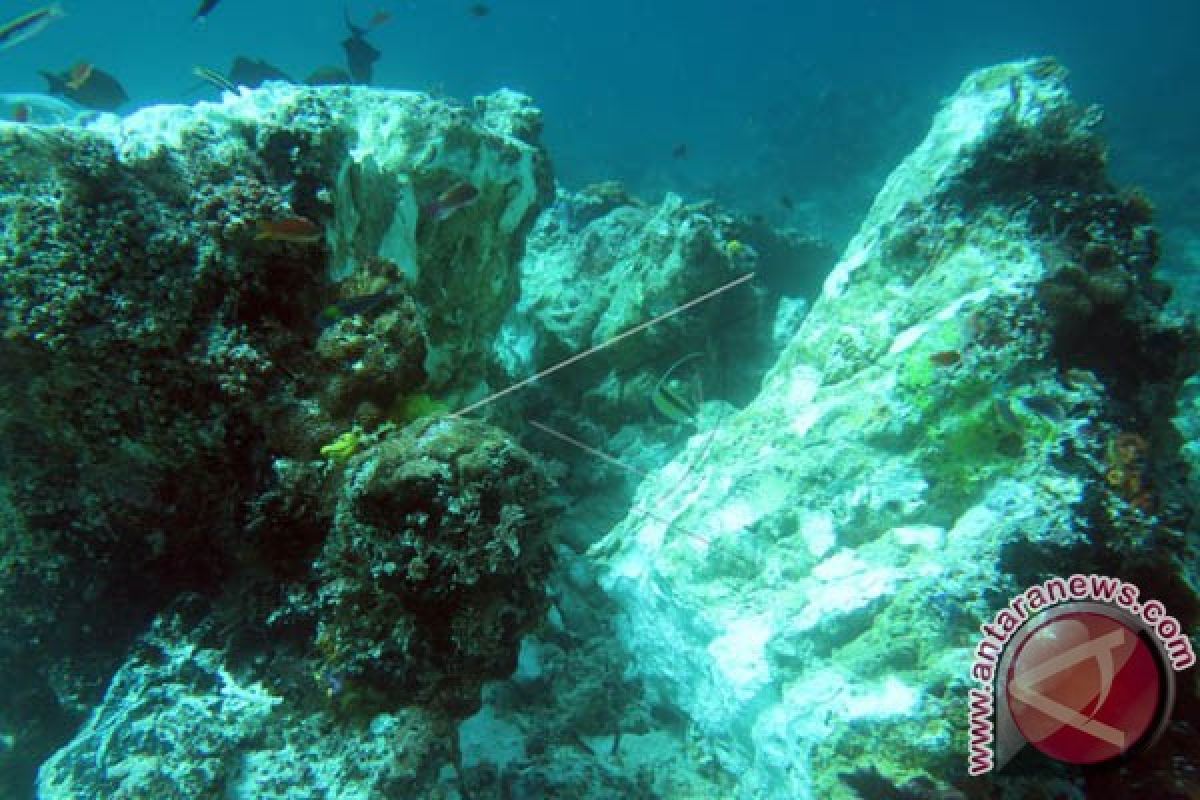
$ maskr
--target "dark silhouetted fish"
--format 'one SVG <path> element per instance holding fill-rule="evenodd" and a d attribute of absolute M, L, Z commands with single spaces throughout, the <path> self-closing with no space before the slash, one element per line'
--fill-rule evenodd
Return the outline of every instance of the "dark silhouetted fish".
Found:
<path fill-rule="evenodd" d="M 345 21 L 351 35 L 342 41 L 342 45 L 346 53 L 348 71 L 352 79 L 356 82 L 366 84 L 371 82 L 374 64 L 381 56 L 381 52 L 369 43 L 365 37 L 368 29 L 353 24 L 346 11 Z"/>
<path fill-rule="evenodd" d="M 47 80 L 49 93 L 62 96 L 86 108 L 104 111 L 113 111 L 130 99 L 121 84 L 111 74 L 87 64 L 85 69 L 77 66 L 58 74 L 43 71 L 39 72 Z"/>
<path fill-rule="evenodd" d="M 689 149 L 687 143 L 680 143 L 673 147 L 671 154 L 674 159 L 686 159 L 689 153 Z"/>
<path fill-rule="evenodd" d="M 208 15 L 213 11 L 221 0 L 201 0 L 200 4 L 193 16 L 193 20 L 202 22 L 207 19 Z"/>
<path fill-rule="evenodd" d="M 306 84 L 314 86 L 339 85 L 349 84 L 353 82 L 351 75 L 343 68 L 330 65 L 326 65 L 316 68 L 305 80 Z"/>
<path fill-rule="evenodd" d="M 291 83 L 295 82 L 292 78 L 275 66 L 260 59 L 252 59 L 242 56 L 238 56 L 234 60 L 229 72 L 229 81 L 236 86 L 246 86 L 252 88 L 256 88 L 268 81 L 281 81 Z"/>
<path fill-rule="evenodd" d="M 483 3 L 474 3 L 468 8 L 468 12 L 473 16 L 477 18 L 485 17 L 489 15 L 491 10 L 489 6 Z"/>
<path fill-rule="evenodd" d="M 380 308 L 394 299 L 392 290 L 389 288 L 366 295 L 339 300 L 323 309 L 317 317 L 317 327 L 322 330 L 344 318 L 359 315 L 367 315 Z"/>

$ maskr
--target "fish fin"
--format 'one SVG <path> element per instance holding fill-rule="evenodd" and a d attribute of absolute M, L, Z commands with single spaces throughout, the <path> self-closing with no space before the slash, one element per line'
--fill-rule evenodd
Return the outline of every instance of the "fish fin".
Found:
<path fill-rule="evenodd" d="M 67 82 L 62 76 L 43 70 L 39 70 L 39 74 L 47 81 L 48 86 L 47 91 L 51 94 L 64 94 L 67 87 Z"/>
<path fill-rule="evenodd" d="M 364 37 L 368 30 L 353 23 L 349 15 L 348 7 L 344 6 L 344 20 L 353 38 L 360 39 Z"/>

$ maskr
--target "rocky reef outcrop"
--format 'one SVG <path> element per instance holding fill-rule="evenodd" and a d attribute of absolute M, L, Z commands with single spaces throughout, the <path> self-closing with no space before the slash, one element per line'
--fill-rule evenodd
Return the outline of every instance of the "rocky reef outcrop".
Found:
<path fill-rule="evenodd" d="M 493 338 L 516 292 L 524 235 L 550 194 L 549 164 L 537 141 L 541 118 L 524 96 L 500 91 L 463 108 L 417 94 L 277 86 L 194 107 L 156 106 L 126 118 L 100 116 L 79 127 L 0 124 L 1 297 L 4 332 L 0 346 L 4 520 L 0 538 L 0 671 L 12 678 L 0 715 L 5 796 L 22 797 L 35 765 L 82 721 L 137 636 L 179 596 L 220 598 L 221 632 L 202 646 L 224 650 L 234 683 L 266 680 L 267 693 L 350 715 L 407 704 L 431 716 L 470 706 L 483 677 L 511 671 L 517 638 L 543 608 L 537 577 L 545 571 L 538 463 L 504 436 L 482 424 L 446 419 L 424 429 L 420 446 L 404 426 L 442 412 L 457 396 L 480 391 L 489 363 L 475 343 Z M 426 610 L 389 606 L 377 545 L 413 576 L 420 559 L 428 566 Z M 419 674 L 425 691 L 397 697 L 408 681 L 371 680 L 372 702 L 357 666 L 377 649 L 391 654 L 372 674 Z M 73 770 L 54 768 L 46 779 L 59 796 L 118 796 L 110 784 L 72 783 Z M 435 659 L 454 641 L 468 663 L 447 689 L 415 655 Z M 125 741 L 119 700 L 102 704 L 90 724 L 110 741 Z M 376 598 L 395 628 L 372 626 L 365 601 L 356 601 L 356 632 L 348 635 L 350 597 Z M 207 791 L 169 795 L 131 777 L 123 796 L 212 796 Z M 401 540 L 403 532 L 421 530 L 426 539 Z M 262 666 L 290 663 L 266 678 Z"/>
<path fill-rule="evenodd" d="M 680 456 L 641 483 L 632 512 L 592 549 L 638 671 L 713 741 L 712 757 L 734 777 L 730 796 L 796 798 L 1025 795 L 1019 779 L 966 780 L 966 699 L 977 626 L 1023 587 L 1057 573 L 1118 574 L 1162 600 L 1190 631 L 1196 625 L 1195 554 L 1187 542 L 1196 509 L 1181 477 L 1178 436 L 1169 422 L 1180 383 L 1196 366 L 1196 331 L 1164 307 L 1169 292 L 1155 276 L 1156 237 L 1144 197 L 1115 187 L 1108 175 L 1096 111 L 1073 103 L 1055 62 L 1031 60 L 973 73 L 939 112 L 926 139 L 891 175 L 806 318 L 747 407 L 694 436 Z M 1074 775 L 1047 767 L 1037 780 L 1073 797 L 1084 791 Z M 1195 715 L 1195 686 L 1181 687 L 1179 718 Z M 1188 747 L 1184 731 L 1160 750 L 1161 764 Z M 1091 775 L 1091 791 L 1113 793 L 1102 775 Z M 1145 790 L 1170 787 L 1150 770 Z"/>
<path fill-rule="evenodd" d="M 465 716 L 479 707 L 478 688 L 486 678 L 506 677 L 515 667 L 520 635 L 541 620 L 546 608 L 543 586 L 549 564 L 545 520 L 537 514 L 548 486 L 535 458 L 496 429 L 479 422 L 443 416 L 420 420 L 349 461 L 333 524 L 314 570 L 319 583 L 317 647 L 325 657 L 326 681 L 337 686 L 338 702 L 358 702 L 343 695 L 368 692 Z"/>
<path fill-rule="evenodd" d="M 47 798 L 676 798 L 1035 797 L 1169 795 L 1195 762 L 1196 683 L 1180 680 L 1177 721 L 1136 775 L 1031 764 L 1029 776 L 967 780 L 966 698 L 978 626 L 1024 587 L 1058 573 L 1105 572 L 1139 584 L 1193 632 L 1200 617 L 1196 581 L 1196 402 L 1197 330 L 1169 307 L 1148 200 L 1111 182 L 1096 110 L 1075 104 L 1054 61 L 1026 61 L 974 72 L 947 101 L 922 144 L 894 171 L 839 261 L 822 242 L 674 194 L 649 205 L 614 184 L 556 190 L 530 100 L 505 90 L 460 106 L 415 93 L 270 85 L 213 103 L 88 118 L 73 126 L 0 124 L 0 394 L 0 673 L 11 677 L 0 707 L 0 795 Z"/>

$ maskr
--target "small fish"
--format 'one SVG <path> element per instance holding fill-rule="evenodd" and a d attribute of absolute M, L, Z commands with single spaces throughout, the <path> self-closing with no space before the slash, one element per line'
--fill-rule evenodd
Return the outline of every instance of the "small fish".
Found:
<path fill-rule="evenodd" d="M 348 12 L 344 12 L 345 22 L 351 35 L 342 41 L 342 46 L 346 54 L 348 72 L 355 81 L 362 84 L 370 84 L 373 74 L 373 64 L 381 58 L 382 53 L 368 42 L 365 37 L 370 29 L 355 25 L 350 19 Z"/>
<path fill-rule="evenodd" d="M 1032 395 L 1020 398 L 1022 405 L 1030 411 L 1048 420 L 1056 422 L 1065 418 L 1066 413 L 1062 406 L 1055 398 L 1045 395 Z"/>
<path fill-rule="evenodd" d="M 793 211 L 795 207 L 794 201 L 788 194 L 782 194 L 779 198 L 780 205 L 788 211 Z"/>
<path fill-rule="evenodd" d="M 684 386 L 678 382 L 664 382 L 660 381 L 652 395 L 652 402 L 656 410 L 664 416 L 674 422 L 685 425 L 695 425 L 696 405 L 684 394 Z"/>
<path fill-rule="evenodd" d="M 236 93 L 238 89 L 236 85 L 223 75 L 215 70 L 201 65 L 193 66 L 192 74 L 197 77 L 221 90 Z"/>
<path fill-rule="evenodd" d="M 309 244 L 321 241 L 324 235 L 322 228 L 316 223 L 302 216 L 259 221 L 255 241 L 272 241 L 302 244 Z"/>
<path fill-rule="evenodd" d="M 359 315 L 368 314 L 382 306 L 392 298 L 392 291 L 387 289 L 369 294 L 340 300 L 328 306 L 322 310 L 317 321 L 317 328 L 323 329 L 341 319 Z"/>
<path fill-rule="evenodd" d="M 481 18 L 488 16 L 490 14 L 491 10 L 489 6 L 483 3 L 475 3 L 468 7 L 468 12 L 472 17 Z"/>
<path fill-rule="evenodd" d="M 93 73 L 95 66 L 87 62 L 78 62 L 67 74 L 66 86 L 74 90 L 78 91 L 86 84 Z"/>
<path fill-rule="evenodd" d="M 689 153 L 689 149 L 687 143 L 680 143 L 673 147 L 671 152 L 672 158 L 679 160 L 686 159 Z"/>
<path fill-rule="evenodd" d="M 10 118 L 15 122 L 28 122 L 38 124 L 66 124 L 79 114 L 79 109 L 73 104 L 51 95 L 40 93 L 0 93 L 0 108 L 4 109 L 5 119 Z"/>
<path fill-rule="evenodd" d="M 380 9 L 372 16 L 367 25 L 368 29 L 373 29 L 381 26 L 392 19 L 392 14 L 386 10 Z"/>
<path fill-rule="evenodd" d="M 193 21 L 204 22 L 221 0 L 201 0 L 200 4 L 193 16 Z"/>
<path fill-rule="evenodd" d="M 0 27 L 0 50 L 7 49 L 38 34 L 52 21 L 64 17 L 65 13 L 57 2 L 53 4 L 33 11 L 18 17 Z"/>
<path fill-rule="evenodd" d="M 929 357 L 931 362 L 935 365 L 941 367 L 949 367 L 957 365 L 961 362 L 961 353 L 954 350 L 948 350 L 931 353 Z"/>
<path fill-rule="evenodd" d="M 425 206 L 425 212 L 427 216 L 438 222 L 445 220 L 457 212 L 474 204 L 480 197 L 480 190 L 468 181 L 460 181 L 444 191 L 432 202 Z"/>
<path fill-rule="evenodd" d="M 278 68 L 262 59 L 253 59 L 242 56 L 237 56 L 232 63 L 229 73 L 229 81 L 237 86 L 246 86 L 252 88 L 256 88 L 268 81 L 280 81 L 288 83 L 295 83 L 291 77 Z"/>
<path fill-rule="evenodd" d="M 651 403 L 658 412 L 671 421 L 684 425 L 696 426 L 696 417 L 698 409 L 694 391 L 690 391 L 686 383 L 672 377 L 679 367 L 693 359 L 701 357 L 701 353 L 697 352 L 686 355 L 670 366 L 657 382 L 651 396 Z"/>

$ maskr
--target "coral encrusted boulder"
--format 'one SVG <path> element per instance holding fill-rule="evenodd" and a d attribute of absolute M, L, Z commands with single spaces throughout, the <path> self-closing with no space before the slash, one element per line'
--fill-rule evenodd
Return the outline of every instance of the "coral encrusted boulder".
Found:
<path fill-rule="evenodd" d="M 1198 604 L 1185 575 L 1196 566 L 1185 536 L 1195 501 L 1183 491 L 1178 437 L 1169 423 L 1180 382 L 1195 367 L 1196 331 L 1165 310 L 1166 288 L 1155 279 L 1156 240 L 1146 199 L 1109 181 L 1096 111 L 1072 102 L 1057 64 L 1034 60 L 977 71 L 946 102 L 921 145 L 892 173 L 802 325 L 746 409 L 695 435 L 680 457 L 642 482 L 632 512 L 592 549 L 638 672 L 709 738 L 712 757 L 730 772 L 739 798 L 1025 796 L 1018 778 L 968 779 L 966 729 L 970 663 L 979 627 L 1017 591 L 1056 574 L 1093 571 L 1137 582 L 1194 631 Z M 1047 765 L 1039 781 L 1061 778 L 1062 796 L 1082 796 L 1071 772 Z M 1182 720 L 1195 711 L 1195 687 L 1185 680 L 1177 712 Z M 1158 746 L 1167 760 L 1182 741 L 1169 738 Z M 1096 796 L 1117 796 L 1117 789 L 1095 785 Z"/>
<path fill-rule="evenodd" d="M 503 90 L 464 107 L 416 93 L 276 85 L 226 95 L 221 103 L 146 108 L 126 118 L 92 114 L 71 125 L 0 124 L 0 502 L 0 673 L 11 677 L 0 709 L 0 770 L 0 795 L 21 797 L 39 760 L 64 741 L 99 697 L 133 639 L 181 592 L 217 596 L 249 579 L 303 581 L 322 546 L 339 500 L 341 467 L 357 446 L 410 420 L 420 403 L 482 390 L 487 359 L 477 342 L 492 340 L 516 293 L 525 233 L 552 192 L 549 164 L 539 143 L 540 114 L 524 96 Z M 265 601 L 230 625 L 231 640 L 246 641 L 271 610 Z M 462 504 L 491 514 L 487 498 Z M 283 588 L 267 585 L 260 597 L 281 596 Z M 453 505 L 452 488 L 442 487 L 444 505 Z"/>
<path fill-rule="evenodd" d="M 534 458 L 496 429 L 482 423 L 443 415 L 419 421 L 359 454 L 347 464 L 332 531 L 315 569 L 320 582 L 317 645 L 329 683 L 336 686 L 339 702 L 372 706 L 423 705 L 465 716 L 477 709 L 483 679 L 505 677 L 515 668 L 518 638 L 545 613 L 544 579 L 549 563 L 546 517 L 540 508 L 547 482 Z"/>

